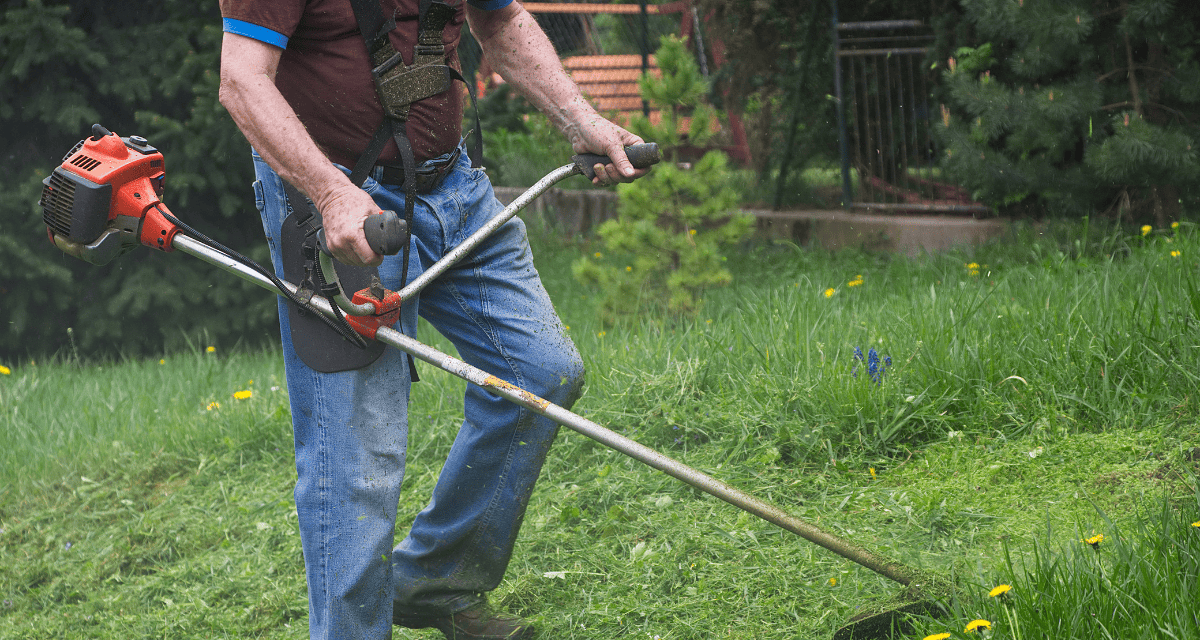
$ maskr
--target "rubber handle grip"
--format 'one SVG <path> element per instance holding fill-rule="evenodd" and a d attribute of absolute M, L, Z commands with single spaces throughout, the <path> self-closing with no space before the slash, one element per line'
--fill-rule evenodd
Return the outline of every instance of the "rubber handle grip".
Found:
<path fill-rule="evenodd" d="M 375 252 L 381 255 L 394 255 L 398 253 L 408 244 L 409 238 L 407 223 L 397 215 L 395 211 L 385 210 L 377 214 L 369 216 L 364 220 L 364 232 L 368 243 Z"/>
<path fill-rule="evenodd" d="M 399 217 L 394 211 L 384 210 L 377 214 L 370 215 L 364 220 L 363 229 L 368 243 L 372 250 L 381 255 L 394 255 L 400 252 L 408 242 L 409 238 L 407 222 Z M 332 256 L 326 243 L 324 228 L 318 230 L 317 236 L 319 251 Z"/>
<path fill-rule="evenodd" d="M 661 156 L 658 144 L 651 142 L 631 146 L 623 148 L 633 167 L 640 169 L 649 167 L 661 161 Z M 589 179 L 593 179 L 595 175 L 593 168 L 595 164 L 612 164 L 612 160 L 608 156 L 586 153 L 573 156 L 572 160 L 583 175 Z"/>

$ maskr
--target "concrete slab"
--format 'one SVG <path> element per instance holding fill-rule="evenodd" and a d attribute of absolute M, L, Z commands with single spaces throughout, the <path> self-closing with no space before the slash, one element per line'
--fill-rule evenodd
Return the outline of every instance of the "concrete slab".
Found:
<path fill-rule="evenodd" d="M 883 215 L 832 210 L 775 211 L 769 210 L 746 210 L 757 218 L 760 232 L 769 237 L 786 239 L 803 246 L 815 246 L 830 250 L 850 248 L 878 251 L 902 252 L 911 255 L 945 250 L 964 245 L 976 245 L 1004 236 L 1009 230 L 1009 221 L 996 218 L 978 219 L 962 216 L 940 215 Z"/>
<path fill-rule="evenodd" d="M 910 255 L 941 251 L 964 245 L 977 245 L 1003 236 L 1009 232 L 1009 221 L 996 218 L 978 219 L 961 215 L 876 214 L 841 210 L 800 210 L 778 211 L 759 209 L 744 209 L 756 217 L 759 234 L 766 238 L 787 240 L 802 246 L 812 246 L 830 250 L 851 248 L 872 251 L 902 252 Z M 532 203 L 522 214 L 525 219 L 569 236 L 590 234 L 599 223 L 616 216 L 616 193 L 609 190 L 568 190 L 552 189 Z M 496 195 L 504 203 L 512 202 L 525 189 L 497 187 Z"/>

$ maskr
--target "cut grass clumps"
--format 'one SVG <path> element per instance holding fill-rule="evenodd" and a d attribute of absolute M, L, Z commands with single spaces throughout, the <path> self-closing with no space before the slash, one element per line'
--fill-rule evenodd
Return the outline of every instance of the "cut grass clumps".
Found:
<path fill-rule="evenodd" d="M 1179 639 L 1200 637 L 1200 514 L 1200 492 L 1180 506 L 1163 499 L 1159 510 L 1140 513 L 1125 534 L 1106 517 L 1108 532 L 1068 536 L 1048 525 L 1045 538 L 1034 543 L 1032 553 L 1016 559 L 1005 549 L 1005 562 L 992 584 L 961 590 L 942 620 L 925 619 L 914 639 L 950 632 L 952 637 L 963 637 L 972 622 L 987 621 L 995 637 L 1017 640 L 1044 638 L 1075 640 L 1143 638 Z"/>

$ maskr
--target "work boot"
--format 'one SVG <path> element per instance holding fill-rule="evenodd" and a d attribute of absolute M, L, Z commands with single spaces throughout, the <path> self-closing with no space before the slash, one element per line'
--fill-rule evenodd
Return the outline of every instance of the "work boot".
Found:
<path fill-rule="evenodd" d="M 533 637 L 535 630 L 532 624 L 517 617 L 501 615 L 490 610 L 485 602 L 454 614 L 439 616 L 412 615 L 397 611 L 393 612 L 393 624 L 410 629 L 435 628 L 442 632 L 447 640 L 526 640 Z"/>

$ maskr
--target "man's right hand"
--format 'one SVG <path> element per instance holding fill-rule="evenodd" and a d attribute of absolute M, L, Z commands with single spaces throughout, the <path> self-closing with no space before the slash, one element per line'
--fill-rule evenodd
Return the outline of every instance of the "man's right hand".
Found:
<path fill-rule="evenodd" d="M 345 264 L 353 266 L 374 266 L 382 263 L 382 257 L 371 248 L 366 239 L 363 226 L 368 216 L 379 213 L 379 207 L 367 193 L 347 180 L 345 184 L 313 197 L 314 202 L 321 214 L 327 247 L 335 259 Z"/>

